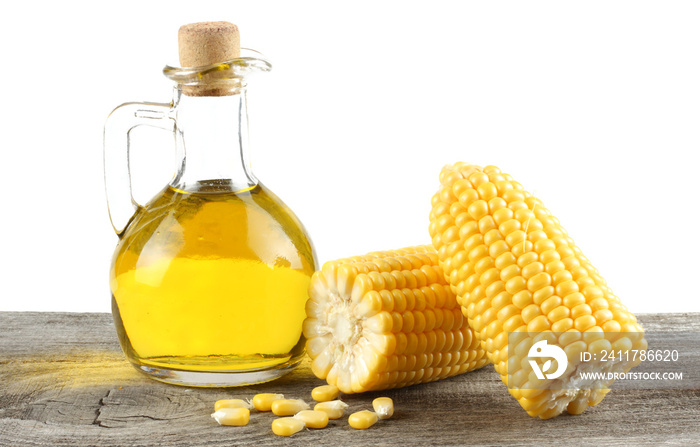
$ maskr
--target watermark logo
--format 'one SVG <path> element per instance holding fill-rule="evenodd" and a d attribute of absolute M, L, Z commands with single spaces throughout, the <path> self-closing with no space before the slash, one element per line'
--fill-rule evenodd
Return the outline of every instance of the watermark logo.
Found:
<path fill-rule="evenodd" d="M 555 345 L 548 345 L 546 340 L 541 340 L 533 345 L 528 352 L 528 358 L 550 358 L 544 364 L 541 369 L 536 360 L 528 360 L 538 379 L 542 380 L 546 379 L 555 379 L 561 376 L 567 368 L 568 362 L 567 356 L 563 349 Z M 545 374 L 552 366 L 552 358 L 557 361 L 558 368 L 553 373 Z"/>
<path fill-rule="evenodd" d="M 510 390 L 550 389 L 578 391 L 583 390 L 596 390 L 604 388 L 630 389 L 661 389 L 700 390 L 700 332 L 602 332 L 588 333 L 569 330 L 565 332 L 527 332 L 521 331 L 508 333 L 508 360 L 505 364 L 506 374 L 505 380 Z"/>

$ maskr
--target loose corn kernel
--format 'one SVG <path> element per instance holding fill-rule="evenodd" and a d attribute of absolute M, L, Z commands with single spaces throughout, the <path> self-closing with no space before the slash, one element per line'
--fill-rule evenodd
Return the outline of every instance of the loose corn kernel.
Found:
<path fill-rule="evenodd" d="M 274 420 L 271 425 L 273 433 L 279 436 L 290 436 L 300 431 L 305 427 L 305 423 L 302 421 L 293 417 L 282 417 Z"/>
<path fill-rule="evenodd" d="M 250 401 L 245 400 L 241 399 L 226 399 L 222 400 L 215 401 L 215 411 L 216 411 L 222 408 L 243 408 L 252 409 L 253 407 Z"/>
<path fill-rule="evenodd" d="M 388 397 L 380 397 L 373 400 L 373 408 L 379 419 L 388 419 L 392 417 L 394 412 L 394 407 L 393 400 Z"/>
<path fill-rule="evenodd" d="M 349 405 L 339 400 L 334 400 L 332 401 L 322 402 L 315 405 L 314 410 L 318 411 L 322 411 L 328 414 L 329 419 L 335 420 L 341 418 L 344 414 L 345 410 Z"/>
<path fill-rule="evenodd" d="M 340 392 L 337 386 L 333 385 L 322 385 L 314 388 L 311 393 L 313 399 L 318 402 L 322 402 L 331 401 L 337 398 Z"/>
<path fill-rule="evenodd" d="M 220 425 L 227 426 L 244 426 L 248 424 L 250 417 L 250 410 L 247 408 L 242 408 L 221 408 L 211 415 Z"/>
<path fill-rule="evenodd" d="M 306 427 L 310 428 L 319 429 L 324 428 L 328 425 L 329 417 L 327 413 L 323 411 L 309 410 L 302 410 L 293 416 L 293 417 L 302 421 L 305 423 Z"/>
<path fill-rule="evenodd" d="M 307 340 L 306 349 L 312 360 L 311 369 L 317 377 L 336 387 L 343 393 L 354 393 L 400 387 L 446 378 L 482 367 L 486 364 L 485 351 L 466 322 L 458 303 L 439 266 L 438 252 L 431 246 L 418 246 L 396 250 L 370 253 L 366 255 L 326 262 L 320 271 L 315 272 L 311 280 L 303 330 Z M 455 219 L 446 215 L 439 225 L 454 225 Z M 449 365 L 444 358 L 455 359 Z"/>
<path fill-rule="evenodd" d="M 292 416 L 300 411 L 309 409 L 311 407 L 307 403 L 300 399 L 282 399 L 272 402 L 271 409 L 272 413 L 278 416 Z"/>
<path fill-rule="evenodd" d="M 363 411 L 356 412 L 350 415 L 348 420 L 349 424 L 352 428 L 359 429 L 365 429 L 369 428 L 375 424 L 378 420 L 378 415 L 374 412 L 367 410 L 361 410 Z"/>
<path fill-rule="evenodd" d="M 284 394 L 265 393 L 261 393 L 257 394 L 253 397 L 252 403 L 256 410 L 261 411 L 271 411 L 271 406 L 274 401 L 284 399 Z"/>

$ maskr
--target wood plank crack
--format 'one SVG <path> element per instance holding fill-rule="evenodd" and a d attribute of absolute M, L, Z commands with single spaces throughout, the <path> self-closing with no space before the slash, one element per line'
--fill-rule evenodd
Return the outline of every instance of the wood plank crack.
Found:
<path fill-rule="evenodd" d="M 101 427 L 113 428 L 118 427 L 129 427 L 144 424 L 157 423 L 166 421 L 200 419 L 210 413 L 211 402 L 185 388 L 181 388 L 163 385 L 163 389 L 154 389 L 149 386 L 132 386 L 112 389 L 101 399 L 95 423 Z M 167 390 L 167 394 L 162 391 Z"/>
<path fill-rule="evenodd" d="M 108 426 L 102 425 L 101 420 L 100 422 L 101 412 L 104 407 L 105 403 L 105 399 L 108 397 L 112 390 L 108 390 L 105 394 L 99 401 L 99 405 L 96 410 L 95 413 L 95 418 L 92 423 L 92 425 L 96 425 L 100 427 L 110 428 Z"/>

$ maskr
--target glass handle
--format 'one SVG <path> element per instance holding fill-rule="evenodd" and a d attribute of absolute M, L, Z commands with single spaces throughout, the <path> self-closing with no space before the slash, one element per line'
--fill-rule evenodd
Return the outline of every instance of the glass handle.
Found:
<path fill-rule="evenodd" d="M 135 200 L 132 193 L 130 163 L 130 131 L 136 127 L 144 125 L 174 131 L 175 123 L 172 112 L 172 104 L 154 103 L 125 103 L 114 109 L 108 117 L 104 127 L 104 171 L 105 185 L 109 215 L 113 227 L 117 235 L 121 236 L 135 214 L 141 207 Z"/>

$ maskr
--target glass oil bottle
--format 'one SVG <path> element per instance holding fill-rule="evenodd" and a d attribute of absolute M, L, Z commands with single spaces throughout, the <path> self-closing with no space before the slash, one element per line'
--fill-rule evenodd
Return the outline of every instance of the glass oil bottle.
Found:
<path fill-rule="evenodd" d="M 270 71 L 270 64 L 257 53 L 241 56 L 237 26 L 224 22 L 206 22 L 182 26 L 179 32 L 180 68 L 166 66 L 163 73 L 176 84 L 172 103 L 126 103 L 114 110 L 105 124 L 105 178 L 110 217 L 119 237 L 110 272 L 113 317 L 123 352 L 136 368 L 156 379 L 175 384 L 198 386 L 235 386 L 270 381 L 290 371 L 303 359 L 305 341 L 302 332 L 308 283 L 316 265 L 313 247 L 304 227 L 290 209 L 252 174 L 248 157 L 246 97 L 247 77 L 252 73 Z M 172 130 L 179 168 L 168 185 L 145 205 L 137 204 L 132 197 L 129 167 L 129 130 L 143 124 Z"/>

